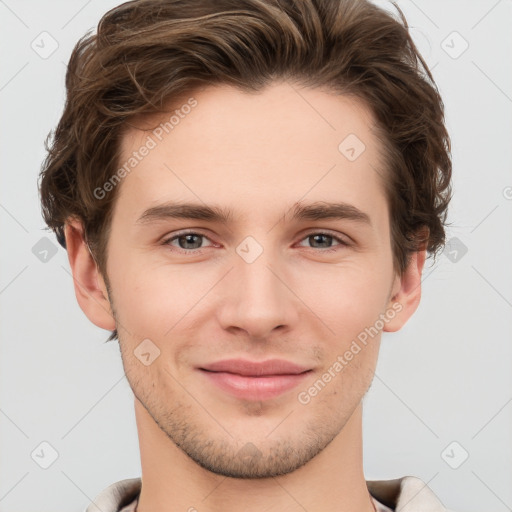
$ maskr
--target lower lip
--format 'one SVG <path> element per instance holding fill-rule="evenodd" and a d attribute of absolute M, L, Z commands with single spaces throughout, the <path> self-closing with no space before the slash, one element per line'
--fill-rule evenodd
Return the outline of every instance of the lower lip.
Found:
<path fill-rule="evenodd" d="M 276 397 L 296 387 L 306 378 L 311 375 L 309 371 L 299 374 L 273 375 L 257 377 L 247 376 L 225 372 L 216 372 L 201 370 L 204 375 L 221 389 L 240 399 L 253 400 L 264 400 Z"/>

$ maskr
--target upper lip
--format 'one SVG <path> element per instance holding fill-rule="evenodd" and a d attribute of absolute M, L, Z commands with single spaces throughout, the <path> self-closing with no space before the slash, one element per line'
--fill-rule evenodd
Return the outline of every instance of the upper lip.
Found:
<path fill-rule="evenodd" d="M 259 362 L 240 359 L 229 359 L 215 362 L 203 366 L 199 369 L 216 372 L 225 372 L 237 374 L 244 376 L 259 376 L 280 375 L 301 374 L 311 369 L 282 359 L 271 359 Z"/>

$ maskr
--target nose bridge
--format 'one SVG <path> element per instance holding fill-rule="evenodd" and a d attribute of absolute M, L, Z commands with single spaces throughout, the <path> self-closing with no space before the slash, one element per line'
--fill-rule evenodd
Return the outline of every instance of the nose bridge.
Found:
<path fill-rule="evenodd" d="M 276 327 L 283 325 L 289 325 L 293 320 L 293 296 L 281 280 L 279 271 L 281 267 L 277 251 L 272 250 L 269 246 L 264 247 L 252 237 L 247 237 L 236 249 L 236 254 L 234 260 L 234 269 L 230 273 L 229 288 L 226 294 L 227 299 L 223 311 L 221 320 L 225 328 L 236 327 L 243 329 L 255 337 L 263 337 L 267 335 Z"/>

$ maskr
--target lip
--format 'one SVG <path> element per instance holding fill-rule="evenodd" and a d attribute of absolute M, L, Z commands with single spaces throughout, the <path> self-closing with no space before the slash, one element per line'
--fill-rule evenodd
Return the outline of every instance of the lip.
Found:
<path fill-rule="evenodd" d="M 312 369 L 285 360 L 274 359 L 258 362 L 241 359 L 230 359 L 212 363 L 198 368 L 207 379 L 222 390 L 238 398 L 248 400 L 267 400 L 278 396 L 296 387 L 311 373 Z"/>
<path fill-rule="evenodd" d="M 216 372 L 226 372 L 246 376 L 257 377 L 275 375 L 294 375 L 302 373 L 311 369 L 282 359 L 271 359 L 259 362 L 242 359 L 230 359 L 219 361 L 202 366 L 201 369 Z"/>

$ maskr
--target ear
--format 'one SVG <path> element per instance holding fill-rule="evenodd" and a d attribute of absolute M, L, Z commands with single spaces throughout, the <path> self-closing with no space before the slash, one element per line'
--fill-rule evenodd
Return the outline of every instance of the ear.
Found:
<path fill-rule="evenodd" d="M 85 240 L 82 223 L 78 220 L 70 219 L 66 224 L 64 229 L 66 241 L 66 246 L 74 283 L 75 294 L 80 307 L 92 323 L 101 328 L 113 331 L 115 327 L 115 321 L 112 312 L 105 283 L 103 278 Z"/>
<path fill-rule="evenodd" d="M 388 308 L 393 310 L 397 313 L 392 319 L 385 324 L 383 331 L 390 332 L 395 332 L 402 328 L 418 307 L 421 297 L 421 281 L 422 273 L 426 257 L 426 249 L 424 248 L 410 255 L 410 260 L 402 275 L 396 275 L 394 281 Z"/>

